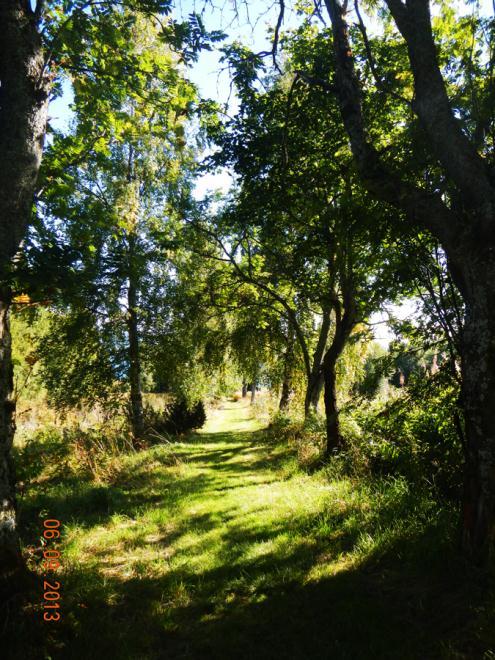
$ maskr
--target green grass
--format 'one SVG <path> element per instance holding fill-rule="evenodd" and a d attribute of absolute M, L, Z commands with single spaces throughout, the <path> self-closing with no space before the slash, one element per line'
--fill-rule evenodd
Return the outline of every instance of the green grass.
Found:
<path fill-rule="evenodd" d="M 362 482 L 323 471 L 310 475 L 300 471 L 287 448 L 268 441 L 245 403 L 226 402 L 208 421 L 204 431 L 171 448 L 163 444 L 122 458 L 110 481 L 100 483 L 52 474 L 38 475 L 22 500 L 25 543 L 36 543 L 42 515 L 61 519 L 63 524 L 61 581 L 63 623 L 32 627 L 30 641 L 17 639 L 12 647 L 12 658 L 114 659 L 234 659 L 447 658 L 490 658 L 489 649 L 495 649 L 492 613 L 481 578 L 465 569 L 452 551 L 455 512 L 412 490 L 404 480 Z M 25 614 L 39 621 L 41 613 L 36 602 Z M 33 566 L 38 565 L 39 550 L 34 552 Z M 19 629 L 31 630 L 29 621 Z"/>

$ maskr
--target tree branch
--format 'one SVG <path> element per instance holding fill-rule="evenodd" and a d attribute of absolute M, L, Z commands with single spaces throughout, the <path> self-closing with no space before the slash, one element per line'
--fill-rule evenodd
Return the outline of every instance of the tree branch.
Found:
<path fill-rule="evenodd" d="M 348 35 L 348 31 L 343 9 L 337 0 L 325 0 L 332 24 L 338 98 L 342 119 L 351 143 L 351 148 L 358 171 L 365 186 L 374 196 L 407 213 L 410 219 L 429 229 L 443 242 L 452 244 L 458 237 L 459 220 L 448 208 L 438 194 L 428 192 L 404 180 L 394 172 L 385 167 L 373 145 L 368 140 L 361 104 L 361 91 L 356 72 Z"/>
<path fill-rule="evenodd" d="M 413 107 L 428 135 L 433 151 L 448 175 L 463 194 L 469 206 L 476 208 L 481 215 L 482 220 L 480 229 L 488 233 L 493 230 L 495 210 L 495 196 L 486 165 L 466 136 L 452 110 L 438 62 L 436 47 L 433 36 L 428 0 L 415 0 L 404 5 L 400 0 L 385 0 L 388 7 L 407 45 L 411 67 L 414 76 L 415 96 Z"/>
<path fill-rule="evenodd" d="M 273 65 L 280 74 L 283 74 L 279 66 L 276 58 L 278 47 L 280 35 L 280 30 L 284 19 L 285 9 L 285 0 L 279 0 L 279 13 L 274 33 L 272 48 L 272 57 Z"/>
<path fill-rule="evenodd" d="M 252 274 L 246 274 L 236 261 L 234 256 L 235 250 L 229 252 L 221 239 L 213 232 L 204 227 L 196 226 L 197 228 L 214 240 L 226 256 L 234 268 L 238 276 L 246 282 L 258 287 L 275 300 L 281 304 L 286 311 L 288 317 L 292 323 L 302 351 L 305 368 L 308 378 L 311 373 L 311 363 L 307 343 L 297 318 L 295 311 L 284 297 L 280 295 L 271 287 L 253 277 Z"/>
<path fill-rule="evenodd" d="M 359 9 L 359 0 L 354 0 L 354 6 L 357 18 L 358 18 L 358 27 L 361 33 L 367 57 L 371 72 L 376 84 L 377 88 L 410 107 L 412 103 L 407 99 L 389 88 L 388 89 L 379 75 L 376 66 L 366 28 Z"/>

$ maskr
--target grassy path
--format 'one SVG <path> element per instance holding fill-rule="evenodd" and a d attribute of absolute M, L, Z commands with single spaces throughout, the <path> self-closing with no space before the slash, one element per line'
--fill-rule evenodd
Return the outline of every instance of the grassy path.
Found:
<path fill-rule="evenodd" d="M 410 602 L 422 601 L 422 584 L 400 584 L 399 567 L 380 576 L 357 567 L 356 550 L 368 538 L 362 525 L 370 502 L 362 502 L 349 481 L 329 481 L 318 475 L 309 476 L 297 471 L 286 449 L 268 443 L 245 402 L 228 402 L 214 412 L 202 432 L 170 449 L 164 444 L 125 458 L 112 482 L 69 490 L 62 485 L 48 492 L 41 504 L 65 521 L 63 599 L 65 622 L 53 635 L 51 657 L 126 660 L 177 659 L 205 660 L 262 659 L 419 658 L 438 657 L 425 651 L 438 623 L 429 611 L 411 611 Z"/>
<path fill-rule="evenodd" d="M 325 566 L 325 556 L 318 557 L 318 543 L 309 532 L 328 495 L 329 487 L 305 475 L 292 476 L 283 450 L 269 445 L 255 432 L 259 429 L 248 404 L 227 402 L 212 414 L 201 434 L 173 448 L 179 463 L 170 465 L 170 456 L 161 446 L 134 459 L 107 494 L 112 509 L 123 494 L 131 511 L 114 513 L 103 523 L 87 529 L 77 525 L 70 532 L 66 554 L 84 591 L 92 590 L 82 616 L 94 631 L 94 608 L 102 609 L 97 620 L 97 653 L 119 649 L 117 657 L 203 658 L 258 657 L 305 657 L 305 650 L 287 649 L 285 639 L 293 633 L 285 629 L 294 614 L 282 600 L 274 614 L 281 617 L 266 627 L 266 602 L 277 593 L 279 599 L 285 589 L 297 582 L 303 584 L 317 578 Z M 101 599 L 111 603 L 111 609 L 105 609 L 94 586 L 101 588 Z M 92 653 L 93 635 L 85 652 Z M 261 638 L 260 624 L 266 629 Z M 77 653 L 82 653 L 80 638 Z"/>

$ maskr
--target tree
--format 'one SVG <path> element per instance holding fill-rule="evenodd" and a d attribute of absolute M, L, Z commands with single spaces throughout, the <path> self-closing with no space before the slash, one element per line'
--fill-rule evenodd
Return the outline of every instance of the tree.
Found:
<path fill-rule="evenodd" d="M 337 363 L 355 326 L 363 321 L 398 289 L 393 274 L 398 255 L 390 239 L 391 216 L 384 205 L 371 201 L 351 172 L 345 134 L 340 125 L 340 118 L 325 89 L 312 86 L 298 72 L 292 82 L 290 74 L 303 68 L 327 70 L 332 62 L 327 53 L 325 37 L 304 26 L 284 41 L 285 73 L 275 79 L 264 80 L 264 91 L 259 91 L 255 75 L 256 57 L 235 45 L 226 50 L 234 69 L 241 102 L 239 115 L 227 124 L 227 130 L 217 138 L 223 150 L 214 156 L 214 162 L 233 165 L 239 178 L 240 190 L 224 220 L 229 238 L 219 242 L 233 266 L 235 276 L 253 284 L 269 296 L 291 324 L 302 352 L 307 381 L 305 408 L 306 414 L 316 409 L 323 384 L 327 435 L 327 454 L 340 447 L 343 441 L 339 428 L 336 383 Z M 320 316 L 317 337 L 308 328 L 316 315 Z M 242 252 L 225 248 L 228 242 Z"/>
<path fill-rule="evenodd" d="M 3 32 L 0 48 L 0 78 L 1 86 L 0 141 L 1 166 L 0 175 L 0 273 L 2 280 L 0 291 L 0 501 L 0 563 L 3 577 L 8 578 L 19 571 L 22 565 L 16 523 L 13 467 L 10 454 L 15 428 L 14 420 L 13 377 L 9 320 L 10 289 L 5 280 L 6 271 L 18 248 L 28 222 L 41 158 L 48 106 L 48 80 L 44 70 L 44 60 L 40 37 L 37 28 L 37 18 L 30 9 L 30 2 L 3 2 L 0 8 L 0 22 Z"/>
<path fill-rule="evenodd" d="M 130 50 L 142 70 L 155 70 L 155 77 L 143 84 L 139 95 L 129 91 L 123 95 L 117 80 L 113 94 L 106 80 L 104 90 L 94 81 L 89 94 L 85 88 L 77 90 L 74 105 L 76 130 L 68 136 L 57 135 L 46 156 L 42 174 L 44 189 L 39 200 L 39 220 L 44 231 L 49 233 L 53 242 L 59 241 L 73 249 L 72 263 L 62 267 L 72 269 L 74 282 L 71 287 L 65 286 L 59 297 L 58 332 L 62 330 L 65 321 L 74 327 L 79 324 L 79 332 L 65 333 L 68 343 L 72 339 L 81 354 L 86 352 L 85 344 L 96 346 L 103 370 L 97 380 L 75 360 L 72 369 L 61 373 L 57 359 L 59 336 L 49 337 L 42 351 L 54 401 L 62 405 L 73 405 L 76 398 L 109 398 L 113 385 L 126 383 L 129 393 L 129 415 L 135 442 L 144 435 L 142 387 L 142 340 L 146 310 L 153 308 L 155 315 L 161 308 L 158 298 L 163 297 L 171 271 L 169 253 L 173 246 L 172 235 L 182 206 L 190 193 L 193 154 L 185 139 L 185 123 L 194 105 L 195 91 L 179 71 L 176 57 L 158 38 L 157 22 L 137 13 Z M 107 98 L 105 120 L 95 145 L 93 128 L 100 114 L 99 101 L 104 94 Z M 75 150 L 85 155 L 76 164 L 69 162 Z M 40 238 L 34 234 L 31 239 L 34 251 L 39 250 Z M 87 391 L 84 382 L 92 383 Z"/>
<path fill-rule="evenodd" d="M 82 85 L 91 86 L 95 79 L 118 78 L 122 84 L 122 89 L 139 89 L 142 81 L 153 76 L 153 71 L 140 71 L 133 58 L 127 55 L 133 21 L 132 11 L 140 8 L 147 13 L 168 14 L 172 8 L 168 0 L 105 0 L 98 2 L 75 0 L 70 2 L 37 0 L 5 0 L 0 7 L 0 22 L 3 32 L 0 48 L 0 154 L 1 158 L 0 197 L 0 425 L 0 553 L 1 576 L 8 577 L 17 573 L 22 564 L 16 525 L 14 482 L 10 454 L 15 430 L 9 313 L 11 298 L 9 269 L 30 222 L 47 125 L 47 112 L 50 95 L 60 93 L 62 72 L 68 73 Z M 207 35 L 200 19 L 194 14 L 188 24 L 181 24 L 169 19 L 163 23 L 162 38 L 182 53 L 184 59 L 193 58 L 203 46 L 206 38 L 219 39 L 220 33 Z M 129 6 L 130 15 L 121 10 Z M 105 94 L 100 100 L 104 106 Z"/>
<path fill-rule="evenodd" d="M 466 435 L 466 465 L 463 504 L 463 547 L 466 553 L 477 561 L 485 561 L 492 547 L 495 527 L 495 428 L 492 410 L 495 403 L 495 231 L 493 161 L 490 130 L 493 120 L 489 101 L 493 94 L 491 79 L 494 62 L 492 57 L 485 68 L 481 65 L 482 49 L 473 52 L 473 57 L 453 61 L 454 80 L 442 70 L 438 47 L 438 36 L 434 33 L 428 0 L 415 0 L 405 4 L 397 0 L 386 0 L 385 4 L 406 45 L 414 92 L 411 107 L 428 141 L 429 163 L 440 171 L 440 185 L 433 189 L 398 174 L 399 158 L 386 163 L 374 144 L 363 109 L 363 89 L 359 81 L 350 41 L 345 7 L 336 0 L 324 0 L 332 22 L 335 65 L 335 86 L 343 123 L 348 134 L 357 169 L 365 186 L 376 198 L 391 204 L 405 213 L 409 221 L 428 229 L 441 242 L 449 263 L 449 270 L 466 303 L 461 346 L 462 368 L 462 397 Z M 458 88 L 471 85 L 471 104 L 466 104 Z M 489 44 L 493 41 L 493 21 L 486 23 Z M 479 38 L 479 22 L 469 31 L 474 39 Z"/>

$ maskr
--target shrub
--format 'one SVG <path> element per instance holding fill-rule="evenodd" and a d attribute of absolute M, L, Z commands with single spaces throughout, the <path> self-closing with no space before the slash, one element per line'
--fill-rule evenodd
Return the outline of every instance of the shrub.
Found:
<path fill-rule="evenodd" d="M 149 405 L 145 405 L 143 408 L 143 416 L 146 433 L 146 438 L 152 442 L 159 442 L 161 436 L 165 436 L 167 440 L 168 431 L 166 429 L 166 424 L 168 415 L 167 412 L 167 408 L 159 410 Z"/>
<path fill-rule="evenodd" d="M 145 424 L 148 430 L 148 436 L 153 440 L 156 434 L 159 436 L 180 435 L 202 427 L 206 421 L 206 415 L 204 405 L 202 401 L 198 401 L 194 404 L 190 406 L 185 399 L 177 399 L 163 411 L 157 411 L 150 407 L 145 408 L 144 414 Z"/>
<path fill-rule="evenodd" d="M 202 401 L 198 401 L 190 407 L 185 400 L 179 399 L 172 404 L 168 411 L 167 427 L 166 430 L 170 433 L 178 435 L 196 429 L 200 428 L 206 423 L 206 415 L 204 405 Z"/>
<path fill-rule="evenodd" d="M 370 469 L 375 473 L 383 475 L 403 475 L 412 481 L 421 481 L 443 496 L 457 497 L 462 483 L 462 448 L 455 424 L 458 391 L 457 386 L 447 379 L 445 374 L 439 373 L 435 379 L 412 379 L 409 387 L 397 398 L 386 403 L 376 402 L 364 410 L 356 411 L 356 417 L 363 431 L 358 448 L 368 458 Z"/>

